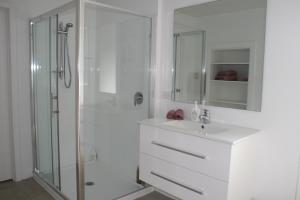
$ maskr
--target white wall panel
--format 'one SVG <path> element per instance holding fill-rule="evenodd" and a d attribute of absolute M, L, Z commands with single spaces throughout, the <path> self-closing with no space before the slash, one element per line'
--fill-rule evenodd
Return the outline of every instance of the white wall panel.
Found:
<path fill-rule="evenodd" d="M 10 100 L 11 102 L 10 93 L 10 80 L 9 57 L 9 45 L 8 41 L 9 37 L 8 13 L 6 9 L 0 7 L 0 93 L 1 91 L 0 100 L 0 181 L 8 180 L 12 178 L 12 158 L 11 145 L 12 141 L 11 116 L 11 107 Z"/>

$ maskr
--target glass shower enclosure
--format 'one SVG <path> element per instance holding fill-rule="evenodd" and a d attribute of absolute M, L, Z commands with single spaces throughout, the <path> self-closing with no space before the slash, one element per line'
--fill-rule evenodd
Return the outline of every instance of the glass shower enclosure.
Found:
<path fill-rule="evenodd" d="M 82 200 L 105 200 L 130 199 L 132 194 L 145 189 L 144 185 L 140 182 L 138 170 L 139 160 L 139 138 L 138 121 L 149 117 L 150 99 L 151 18 L 138 15 L 129 11 L 102 4 L 96 1 L 81 1 L 72 2 L 35 18 L 31 22 L 31 85 L 32 121 L 34 160 L 34 177 L 42 185 L 50 190 L 61 199 Z M 71 84 L 66 87 L 66 82 Z"/>
<path fill-rule="evenodd" d="M 56 70 L 56 54 L 52 54 L 56 47 L 57 35 L 53 33 L 57 26 L 57 15 L 55 16 L 51 16 L 32 23 L 31 30 L 32 42 L 32 91 L 33 117 L 34 125 L 33 123 L 35 150 L 35 167 L 34 171 L 43 179 L 48 183 L 59 189 L 61 188 L 60 177 L 60 165 L 59 152 L 58 123 L 59 119 L 58 114 L 58 107 L 57 98 L 58 94 L 57 81 L 57 77 L 52 72 Z"/>
<path fill-rule="evenodd" d="M 206 32 L 201 30 L 196 31 L 184 32 L 178 32 L 174 33 L 173 37 L 174 49 L 174 62 L 173 81 L 172 96 L 172 100 L 182 102 L 188 102 L 193 103 L 194 101 L 201 102 L 205 99 L 206 91 L 205 84 L 206 86 L 205 64 Z"/>
<path fill-rule="evenodd" d="M 148 117 L 149 95 L 148 87 L 149 83 L 148 73 L 150 58 L 150 41 L 151 19 L 114 10 L 110 8 L 106 8 L 96 3 L 90 2 L 85 4 L 84 10 L 85 16 L 84 49 L 84 64 L 79 73 L 83 75 L 80 84 L 81 93 L 80 100 L 80 134 L 84 135 L 85 139 L 83 144 L 85 153 L 85 180 L 95 185 L 85 187 L 85 198 L 89 200 L 102 200 L 115 199 L 143 188 L 143 186 L 137 183 L 139 138 L 137 121 Z M 142 97 L 142 102 L 135 102 L 136 95 Z"/>

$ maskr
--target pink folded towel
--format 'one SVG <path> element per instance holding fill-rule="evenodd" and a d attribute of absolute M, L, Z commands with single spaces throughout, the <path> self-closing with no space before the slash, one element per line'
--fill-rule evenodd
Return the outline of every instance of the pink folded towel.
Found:
<path fill-rule="evenodd" d="M 184 118 L 184 111 L 181 109 L 177 109 L 176 111 L 174 110 L 170 110 L 167 114 L 166 118 L 168 119 L 179 120 L 183 120 Z"/>
<path fill-rule="evenodd" d="M 184 118 L 184 111 L 181 109 L 177 109 L 179 110 L 176 110 L 174 118 L 176 119 L 174 120 L 183 120 Z"/>
<path fill-rule="evenodd" d="M 166 118 L 169 119 L 174 119 L 174 118 L 176 111 L 174 110 L 170 110 L 167 114 Z"/>

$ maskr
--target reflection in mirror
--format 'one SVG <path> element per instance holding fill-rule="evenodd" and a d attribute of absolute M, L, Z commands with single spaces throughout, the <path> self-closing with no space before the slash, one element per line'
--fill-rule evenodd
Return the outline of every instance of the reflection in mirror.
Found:
<path fill-rule="evenodd" d="M 174 98 L 179 101 L 186 102 L 196 101 L 200 102 L 203 98 L 202 94 L 199 88 L 201 84 L 203 78 L 201 69 L 204 67 L 205 47 L 205 31 L 200 31 L 183 32 L 174 34 L 174 47 L 175 45 L 174 54 L 176 59 L 174 60 L 176 68 L 175 71 L 176 72 L 174 80 L 175 87 Z"/>
<path fill-rule="evenodd" d="M 179 9 L 175 10 L 174 21 L 174 64 L 173 79 L 172 100 L 191 103 L 195 101 L 203 102 L 203 100 L 212 106 L 224 107 L 255 111 L 260 111 L 261 107 L 262 91 L 265 33 L 265 24 L 267 0 L 222 0 Z"/>

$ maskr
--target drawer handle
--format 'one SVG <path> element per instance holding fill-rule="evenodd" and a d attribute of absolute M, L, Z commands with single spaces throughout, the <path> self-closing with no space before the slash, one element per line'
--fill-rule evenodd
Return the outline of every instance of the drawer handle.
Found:
<path fill-rule="evenodd" d="M 195 157 L 205 160 L 204 159 L 208 158 L 204 155 L 201 155 L 185 151 L 186 150 L 179 149 L 174 147 L 168 146 L 164 144 L 159 143 L 154 141 L 152 141 L 152 144 L 158 146 L 171 150 L 172 150 L 185 154 Z"/>
<path fill-rule="evenodd" d="M 204 195 L 204 192 L 190 187 L 176 181 L 171 179 L 159 174 L 160 173 L 158 173 L 151 171 L 150 173 L 155 176 L 165 180 L 179 186 L 189 190 L 198 194 L 203 195 Z"/>

